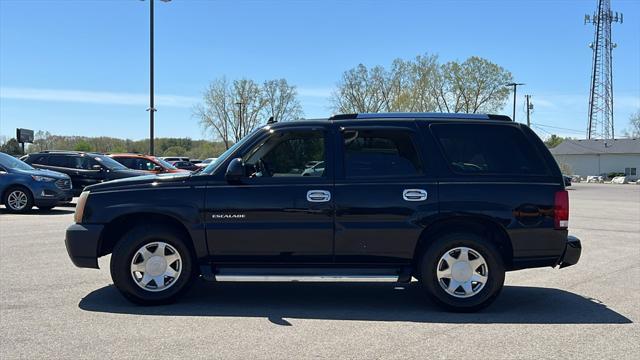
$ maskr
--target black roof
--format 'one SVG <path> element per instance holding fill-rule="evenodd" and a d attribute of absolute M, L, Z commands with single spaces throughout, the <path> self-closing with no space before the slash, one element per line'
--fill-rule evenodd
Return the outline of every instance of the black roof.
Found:
<path fill-rule="evenodd" d="M 43 150 L 43 151 L 31 153 L 27 155 L 46 154 L 54 154 L 81 155 L 96 155 L 94 156 L 104 155 L 104 154 L 97 152 L 87 152 L 83 151 L 67 150 Z"/>

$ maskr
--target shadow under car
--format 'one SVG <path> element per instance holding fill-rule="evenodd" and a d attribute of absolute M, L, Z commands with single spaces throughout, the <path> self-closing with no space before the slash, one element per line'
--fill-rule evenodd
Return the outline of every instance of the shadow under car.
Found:
<path fill-rule="evenodd" d="M 419 284 L 415 282 L 409 284 L 379 283 L 371 282 L 367 283 L 245 282 L 229 282 L 209 283 L 198 281 L 179 302 L 168 305 L 146 307 L 135 305 L 124 299 L 113 285 L 105 286 L 90 293 L 80 301 L 79 307 L 85 311 L 142 315 L 241 317 L 261 317 L 279 325 L 291 325 L 286 319 L 307 319 L 414 322 L 427 323 L 526 324 L 624 324 L 632 321 L 598 301 L 562 290 L 536 287 L 505 286 L 500 296 L 492 305 L 478 313 L 447 313 L 425 299 Z"/>

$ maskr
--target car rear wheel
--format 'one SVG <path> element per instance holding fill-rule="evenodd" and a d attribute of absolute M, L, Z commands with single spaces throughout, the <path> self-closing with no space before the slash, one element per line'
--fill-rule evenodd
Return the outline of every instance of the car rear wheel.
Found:
<path fill-rule="evenodd" d="M 439 305 L 451 311 L 464 312 L 470 312 L 479 310 L 487 306 L 495 300 L 503 286 L 505 271 L 501 256 L 494 244 L 479 236 L 471 233 L 457 233 L 440 237 L 426 251 L 420 264 L 421 282 L 430 298 Z"/>
<path fill-rule="evenodd" d="M 33 206 L 33 197 L 30 191 L 23 187 L 18 186 L 10 188 L 6 191 L 4 197 L 3 202 L 8 211 L 15 213 L 23 213 L 29 211 Z"/>
<path fill-rule="evenodd" d="M 128 232 L 116 245 L 113 251 L 110 265 L 112 278 L 117 289 L 130 301 L 144 305 L 152 305 L 169 303 L 174 301 L 191 285 L 194 275 L 193 266 L 194 262 L 192 253 L 186 245 L 184 236 L 171 227 L 150 225 L 137 227 Z"/>

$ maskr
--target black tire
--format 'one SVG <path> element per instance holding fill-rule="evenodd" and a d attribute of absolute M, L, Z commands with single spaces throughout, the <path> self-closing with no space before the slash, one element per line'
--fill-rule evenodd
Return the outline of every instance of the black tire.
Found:
<path fill-rule="evenodd" d="M 194 266 L 195 262 L 194 255 L 187 245 L 185 236 L 172 227 L 154 224 L 136 226 L 126 233 L 117 243 L 113 250 L 110 265 L 111 276 L 115 286 L 126 299 L 139 305 L 156 305 L 172 303 L 189 288 L 195 276 Z M 139 286 L 134 279 L 131 272 L 131 264 L 136 252 L 146 244 L 151 243 L 161 241 L 173 247 L 181 257 L 181 272 L 173 284 L 165 290 L 155 292 L 146 290 Z"/>
<path fill-rule="evenodd" d="M 34 204 L 34 200 L 30 190 L 22 186 L 12 186 L 5 191 L 2 201 L 8 211 L 12 213 L 25 213 L 31 210 Z M 25 195 L 27 199 L 27 203 L 23 208 L 17 209 L 12 208 L 9 204 L 9 196 L 15 192 L 19 192 Z"/>
<path fill-rule="evenodd" d="M 499 294 L 504 284 L 505 271 L 501 255 L 495 245 L 478 235 L 471 233 L 452 233 L 437 238 L 432 245 L 427 248 L 420 262 L 421 283 L 430 299 L 447 310 L 457 312 L 472 312 L 477 311 L 491 304 Z M 443 289 L 437 277 L 437 270 L 441 257 L 446 253 L 458 247 L 467 247 L 478 253 L 485 259 L 488 269 L 487 280 L 484 286 L 473 296 L 465 298 L 455 297 Z"/>
<path fill-rule="evenodd" d="M 55 206 L 38 206 L 38 209 L 45 212 L 51 211 L 54 207 Z"/>

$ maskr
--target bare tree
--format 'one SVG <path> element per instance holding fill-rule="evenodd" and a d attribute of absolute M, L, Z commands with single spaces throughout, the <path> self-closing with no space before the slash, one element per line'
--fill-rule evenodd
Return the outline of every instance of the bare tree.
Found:
<path fill-rule="evenodd" d="M 384 111 L 384 88 L 386 84 L 384 68 L 377 66 L 370 70 L 364 64 L 360 64 L 355 68 L 344 72 L 341 80 L 336 91 L 332 95 L 332 101 L 335 110 L 342 113 L 352 113 L 375 112 Z"/>
<path fill-rule="evenodd" d="M 302 108 L 297 98 L 297 92 L 295 87 L 288 84 L 285 79 L 280 79 L 278 80 L 273 80 L 265 81 L 263 85 L 263 94 L 266 102 L 265 115 L 267 118 L 271 117 L 278 122 L 294 120 L 302 118 L 303 114 Z"/>
<path fill-rule="evenodd" d="M 341 113 L 357 112 L 412 111 L 427 112 L 431 111 L 476 113 L 477 112 L 493 112 L 502 108 L 510 93 L 503 85 L 511 80 L 511 74 L 499 66 L 479 57 L 472 57 L 461 63 L 454 61 L 439 65 L 437 55 L 424 55 L 408 61 L 396 58 L 389 71 L 380 66 L 368 69 L 362 64 L 344 73 L 332 97 L 333 109 Z"/>
<path fill-rule="evenodd" d="M 266 121 L 272 115 L 276 121 L 285 121 L 300 118 L 303 113 L 297 97 L 297 93 L 294 86 L 290 86 L 284 79 L 267 81 L 261 86 L 252 80 L 246 79 L 235 80 L 231 83 L 225 78 L 213 80 L 203 95 L 203 103 L 195 106 L 194 114 L 199 120 L 200 124 L 205 132 L 210 133 L 224 142 L 226 149 L 233 143 L 237 142 L 258 126 Z"/>
<path fill-rule="evenodd" d="M 624 135 L 629 138 L 636 138 L 640 137 L 640 110 L 638 110 L 630 116 L 629 123 L 629 128 L 624 131 Z"/>

